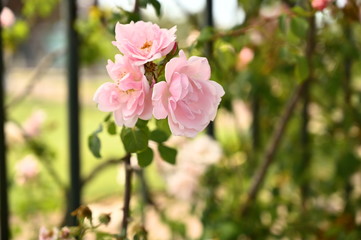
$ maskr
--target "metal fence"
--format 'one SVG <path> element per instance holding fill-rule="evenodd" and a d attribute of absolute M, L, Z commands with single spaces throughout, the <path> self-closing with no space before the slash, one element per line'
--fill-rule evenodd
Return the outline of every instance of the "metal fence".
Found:
<path fill-rule="evenodd" d="M 67 199 L 67 212 L 66 225 L 72 225 L 76 224 L 76 218 L 70 215 L 71 211 L 80 206 L 82 193 L 80 171 L 81 167 L 80 162 L 80 138 L 79 115 L 80 111 L 79 102 L 79 55 L 78 48 L 79 42 L 78 35 L 74 28 L 74 24 L 77 18 L 77 4 L 75 0 L 67 0 L 63 3 L 66 5 L 67 15 L 67 68 L 68 90 L 68 133 L 69 155 L 69 175 L 70 181 Z M 7 240 L 11 238 L 10 233 L 10 225 L 9 218 L 10 208 L 8 200 L 8 187 L 7 170 L 6 147 L 4 124 L 6 120 L 6 115 L 4 101 L 5 96 L 4 81 L 5 70 L 3 54 L 2 28 L 0 23 L 0 127 L 0 155 L 0 240 Z M 212 0 L 207 0 L 205 19 L 206 26 L 213 26 Z M 207 42 L 205 50 L 205 54 L 208 58 L 212 58 L 213 47 L 212 42 Z M 214 130 L 212 124 L 207 131 L 209 135 L 214 136 Z M 0 0 L 0 13 L 3 8 L 3 2 Z"/>

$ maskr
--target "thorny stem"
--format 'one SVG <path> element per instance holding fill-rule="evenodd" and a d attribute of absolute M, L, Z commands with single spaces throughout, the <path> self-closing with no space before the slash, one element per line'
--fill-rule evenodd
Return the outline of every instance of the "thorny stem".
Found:
<path fill-rule="evenodd" d="M 131 155 L 129 154 L 128 153 L 124 159 L 125 169 L 125 186 L 124 197 L 123 216 L 121 226 L 121 235 L 125 237 L 127 236 L 127 233 L 128 223 L 130 219 L 130 203 L 132 187 L 132 175 L 133 171 L 131 166 L 130 159 Z"/>

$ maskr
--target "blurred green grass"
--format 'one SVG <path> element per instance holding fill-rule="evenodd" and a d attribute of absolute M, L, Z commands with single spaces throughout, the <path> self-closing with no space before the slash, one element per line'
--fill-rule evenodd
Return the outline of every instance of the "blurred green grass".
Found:
<path fill-rule="evenodd" d="M 69 184 L 68 136 L 67 111 L 67 104 L 58 100 L 51 100 L 30 96 L 26 100 L 8 110 L 8 118 L 17 122 L 22 123 L 31 115 L 33 111 L 40 109 L 46 113 L 47 117 L 40 138 L 43 141 L 55 152 L 55 157 L 53 165 L 63 182 Z M 15 175 L 15 167 L 16 163 L 31 152 L 20 144 L 9 146 L 8 156 L 10 164 L 9 169 L 10 181 L 13 182 L 10 194 L 10 201 L 13 213 L 17 215 L 24 216 L 30 213 L 35 213 L 41 211 L 52 211 L 62 209 L 66 206 L 62 193 L 45 169 L 41 166 L 40 180 L 21 186 L 17 185 L 14 181 Z M 101 148 L 102 159 L 96 159 L 91 153 L 88 148 L 87 143 L 88 136 L 95 130 L 96 130 L 107 114 L 98 110 L 95 104 L 86 103 L 81 106 L 80 137 L 81 145 L 80 153 L 82 161 L 81 166 L 81 172 L 83 177 L 88 175 L 97 165 L 108 159 L 121 158 L 124 154 L 124 150 L 120 139 L 119 134 L 111 136 L 104 131 L 99 135 L 102 142 L 102 150 Z M 116 181 L 119 170 L 119 165 L 112 165 L 104 170 L 85 186 L 82 194 L 84 203 L 96 201 L 107 197 L 121 195 L 124 187 Z M 147 177 L 152 189 L 158 190 L 163 188 L 163 184 L 155 168 L 155 163 L 151 167 L 147 169 Z M 84 94 L 90 96 L 99 84 L 98 82 L 89 82 L 84 89 L 90 94 Z M 90 97 L 86 102 L 92 102 Z M 120 132 L 119 126 L 116 133 Z"/>

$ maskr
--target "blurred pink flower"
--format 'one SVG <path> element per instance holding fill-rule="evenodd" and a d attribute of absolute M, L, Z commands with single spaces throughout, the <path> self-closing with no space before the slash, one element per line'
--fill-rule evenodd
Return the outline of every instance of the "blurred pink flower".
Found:
<path fill-rule="evenodd" d="M 13 25 L 16 19 L 14 14 L 11 9 L 10 9 L 7 7 L 3 7 L 3 8 L 0 15 L 0 20 L 1 26 L 5 28 Z"/>
<path fill-rule="evenodd" d="M 70 230 L 69 228 L 65 226 L 66 227 L 64 227 L 59 231 L 58 236 L 59 234 L 59 239 L 62 240 L 70 240 L 74 239 L 74 238 L 70 236 Z"/>
<path fill-rule="evenodd" d="M 5 125 L 5 129 L 6 141 L 8 145 L 15 144 L 23 143 L 25 140 L 23 135 L 22 130 L 18 125 L 13 122 L 9 122 L 8 120 Z"/>
<path fill-rule="evenodd" d="M 24 131 L 27 137 L 35 137 L 40 135 L 41 131 L 41 127 L 42 125 L 45 121 L 46 117 L 46 113 L 42 110 L 37 110 L 24 122 L 23 127 Z"/>
<path fill-rule="evenodd" d="M 182 167 L 182 164 L 186 162 L 191 162 L 193 166 L 193 164 L 202 165 L 206 166 L 217 163 L 221 160 L 223 153 L 222 149 L 218 142 L 213 139 L 207 135 L 202 135 L 192 140 L 187 142 L 181 149 L 178 153 L 178 156 L 180 167 Z"/>
<path fill-rule="evenodd" d="M 328 4 L 331 1 L 329 0 L 312 0 L 312 3 L 311 4 L 313 8 L 319 11 L 321 11 L 325 8 L 326 8 Z"/>
<path fill-rule="evenodd" d="M 54 228 L 52 230 L 48 230 L 47 228 L 43 226 L 43 227 L 40 228 L 39 235 L 39 240 L 57 240 L 58 238 L 58 229 Z"/>
<path fill-rule="evenodd" d="M 179 199 L 186 201 L 187 201 L 191 200 L 199 185 L 199 180 L 198 176 L 195 176 L 183 171 L 178 171 L 172 175 L 167 178 L 167 191 L 172 195 Z"/>
<path fill-rule="evenodd" d="M 178 146 L 178 152 L 176 161 L 176 165 L 170 165 L 161 159 L 156 149 L 156 144 L 149 144 L 153 149 L 156 163 L 159 170 L 166 180 L 167 192 L 177 198 L 183 200 L 191 200 L 195 193 L 198 189 L 199 185 L 198 183 L 201 177 L 210 165 L 214 164 L 220 161 L 223 155 L 223 152 L 218 142 L 206 135 L 202 135 L 194 139 L 188 139 L 184 137 L 175 137 L 173 136 L 165 143 L 170 146 Z"/>
<path fill-rule="evenodd" d="M 149 84 L 144 74 L 144 68 L 136 66 L 132 63 L 128 57 L 119 55 L 116 55 L 115 63 L 109 60 L 107 67 L 108 72 L 110 76 L 115 82 L 113 83 L 108 82 L 101 85 L 96 92 L 93 99 L 98 105 L 99 110 L 106 112 L 114 112 L 115 123 L 120 126 L 134 127 L 136 122 L 139 118 L 146 120 L 150 119 L 152 114 L 151 91 Z"/>
<path fill-rule="evenodd" d="M 253 120 L 252 115 L 250 108 L 244 101 L 235 99 L 237 100 L 235 100 L 232 101 L 232 107 L 234 114 L 235 119 L 238 127 L 244 132 L 248 131 L 251 126 Z"/>
<path fill-rule="evenodd" d="M 254 57 L 254 53 L 252 49 L 248 47 L 243 47 L 245 48 L 242 48 L 238 55 L 237 68 L 238 70 L 242 70 L 243 69 L 252 61 Z"/>
<path fill-rule="evenodd" d="M 28 155 L 18 162 L 16 163 L 15 167 L 15 171 L 16 181 L 19 185 L 23 185 L 37 177 L 40 171 L 37 160 L 36 160 L 34 156 L 30 155 Z"/>
<path fill-rule="evenodd" d="M 206 128 L 210 121 L 213 121 L 216 115 L 218 106 L 224 93 L 222 86 L 214 81 L 210 81 L 211 70 L 208 62 L 206 58 L 192 56 L 188 61 L 183 51 L 181 50 L 178 57 L 171 59 L 167 64 L 165 70 L 165 75 L 166 81 L 159 82 L 154 85 L 152 100 L 153 102 L 153 114 L 156 119 L 165 119 L 168 115 L 168 122 L 171 130 L 174 135 L 182 136 L 193 137 L 198 133 Z"/>
<path fill-rule="evenodd" d="M 189 34 L 186 40 L 187 45 L 190 46 L 197 40 L 200 34 L 200 31 L 196 30 L 192 30 Z"/>
<path fill-rule="evenodd" d="M 116 41 L 113 41 L 113 43 L 122 53 L 130 58 L 137 65 L 142 65 L 146 63 L 162 57 L 166 55 L 171 51 L 175 44 L 175 38 L 176 26 L 170 29 L 161 29 L 157 24 L 153 24 L 149 22 L 138 21 L 137 23 L 132 22 L 129 24 L 124 24 L 116 23 L 115 34 Z"/>

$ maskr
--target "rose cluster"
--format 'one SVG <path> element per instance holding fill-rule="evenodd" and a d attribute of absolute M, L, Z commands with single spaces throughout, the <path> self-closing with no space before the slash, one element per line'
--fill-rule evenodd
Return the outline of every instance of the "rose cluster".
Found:
<path fill-rule="evenodd" d="M 134 127 L 138 119 L 148 120 L 153 116 L 157 119 L 164 119 L 168 117 L 168 123 L 173 134 L 182 136 L 193 137 L 199 132 L 205 129 L 209 122 L 214 120 L 218 106 L 224 93 L 223 87 L 210 79 L 211 71 L 210 66 L 206 58 L 193 56 L 188 59 L 181 49 L 178 57 L 169 58 L 173 56 L 177 48 L 175 32 L 177 28 L 164 29 L 155 24 L 148 22 L 139 21 L 128 24 L 117 24 L 115 30 L 115 39 L 113 43 L 122 54 L 116 54 L 114 63 L 109 59 L 106 69 L 113 82 L 106 82 L 98 88 L 94 96 L 94 100 L 102 112 L 113 112 L 116 124 L 120 126 Z M 160 81 L 159 75 L 165 63 L 165 81 Z M 158 61 L 158 65 L 153 62 L 163 57 L 168 61 Z"/>

